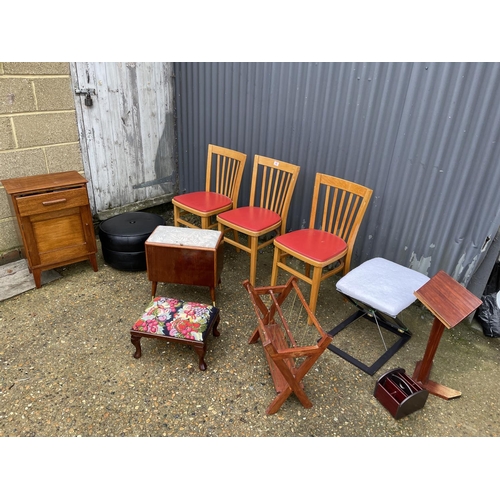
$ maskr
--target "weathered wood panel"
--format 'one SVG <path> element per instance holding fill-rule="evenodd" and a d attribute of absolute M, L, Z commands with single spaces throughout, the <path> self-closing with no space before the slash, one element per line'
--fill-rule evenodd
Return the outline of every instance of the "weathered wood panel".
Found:
<path fill-rule="evenodd" d="M 103 219 L 120 212 L 133 209 L 138 209 L 168 201 L 173 197 L 177 182 L 175 154 L 173 65 L 169 63 L 110 62 L 104 63 L 83 62 L 70 64 L 76 90 L 91 90 L 92 106 L 85 105 L 85 95 L 75 94 L 78 122 L 85 172 L 88 179 L 92 211 Z"/>
<path fill-rule="evenodd" d="M 0 266 L 0 302 L 7 299 L 35 288 L 35 282 L 32 274 L 29 270 L 26 259 L 22 259 L 12 263 Z M 61 276 L 56 270 L 48 270 L 41 273 L 41 283 L 43 285 L 61 277 Z"/>

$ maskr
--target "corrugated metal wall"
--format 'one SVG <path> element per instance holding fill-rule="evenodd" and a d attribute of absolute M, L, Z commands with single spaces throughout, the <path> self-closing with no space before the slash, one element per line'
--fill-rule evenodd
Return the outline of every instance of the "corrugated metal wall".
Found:
<path fill-rule="evenodd" d="M 356 243 L 353 259 L 354 266 L 369 258 L 381 256 L 432 276 L 441 268 L 466 286 L 487 251 L 500 225 L 500 143 L 500 63 L 175 63 L 180 190 L 203 189 L 206 149 L 209 142 L 246 152 L 249 157 L 240 195 L 240 206 L 248 199 L 251 166 L 254 154 L 262 154 L 302 166 L 288 219 L 288 230 L 308 224 L 312 190 L 316 171 L 334 175 L 372 187 L 374 195 Z"/>

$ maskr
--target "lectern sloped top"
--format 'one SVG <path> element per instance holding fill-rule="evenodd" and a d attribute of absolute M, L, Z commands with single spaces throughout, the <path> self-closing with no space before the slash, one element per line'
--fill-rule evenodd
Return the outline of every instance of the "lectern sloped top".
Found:
<path fill-rule="evenodd" d="M 413 294 L 449 329 L 454 327 L 480 306 L 482 302 L 474 295 L 450 276 L 443 271 L 440 271 Z"/>

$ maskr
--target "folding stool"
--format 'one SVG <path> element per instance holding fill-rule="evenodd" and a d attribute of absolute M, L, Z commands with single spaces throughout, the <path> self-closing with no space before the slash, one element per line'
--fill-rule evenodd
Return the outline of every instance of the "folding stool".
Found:
<path fill-rule="evenodd" d="M 372 375 L 392 357 L 411 337 L 411 333 L 407 328 L 397 317 L 401 312 L 412 304 L 416 299 L 415 292 L 430 279 L 421 273 L 382 258 L 373 258 L 363 263 L 348 273 L 337 282 L 336 289 L 358 308 L 356 312 L 327 333 L 332 337 L 362 316 L 376 324 L 386 350 L 373 364 L 369 366 L 332 344 L 328 345 L 328 349 L 368 374 Z M 387 329 L 400 337 L 393 345 L 387 348 L 380 327 Z"/>

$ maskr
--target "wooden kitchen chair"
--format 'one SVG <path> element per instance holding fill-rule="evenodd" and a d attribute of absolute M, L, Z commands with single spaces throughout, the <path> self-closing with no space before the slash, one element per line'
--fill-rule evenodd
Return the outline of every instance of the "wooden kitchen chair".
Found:
<path fill-rule="evenodd" d="M 325 279 L 342 271 L 344 275 L 349 272 L 353 247 L 362 221 L 372 194 L 372 190 L 359 184 L 317 172 L 315 180 L 309 226 L 307 229 L 301 229 L 277 236 L 274 241 L 274 254 L 271 281 L 272 286 L 277 285 L 278 269 L 282 269 L 311 285 L 309 307 L 315 314 L 320 284 Z M 297 269 L 288 265 L 286 261 L 289 256 L 303 262 L 304 266 Z M 323 273 L 323 269 L 336 263 L 335 267 Z M 313 270 L 312 279 L 310 275 L 311 266 Z"/>
<path fill-rule="evenodd" d="M 249 340 L 249 344 L 256 343 L 260 337 L 277 395 L 268 407 L 265 413 L 272 414 L 276 412 L 293 392 L 305 408 L 312 408 L 312 403 L 304 391 L 302 380 L 331 342 L 331 338 L 326 334 L 309 308 L 299 288 L 295 277 L 291 277 L 286 284 L 282 286 L 254 288 L 248 280 L 244 281 L 243 285 L 247 289 L 259 324 Z M 288 311 L 286 320 L 282 304 L 292 291 L 292 299 L 299 298 L 299 313 L 303 309 L 315 328 L 311 334 L 315 342 L 311 345 L 301 346 L 294 338 L 289 325 L 293 322 L 295 329 L 299 324 L 299 316 L 292 309 L 293 315 Z M 269 308 L 262 299 L 262 295 L 267 295 L 270 303 Z M 290 300 L 293 304 L 296 300 Z"/>
<path fill-rule="evenodd" d="M 241 207 L 226 211 L 217 216 L 218 228 L 224 235 L 224 241 L 250 254 L 250 284 L 255 285 L 258 251 L 271 243 L 275 236 L 273 232 L 280 234 L 285 232 L 287 215 L 300 168 L 299 166 L 258 155 L 254 159 L 249 206 Z M 246 244 L 239 242 L 239 232 L 247 236 Z M 228 238 L 227 233 L 232 230 L 234 238 Z M 266 236 L 264 240 L 259 242 L 259 238 Z"/>
<path fill-rule="evenodd" d="M 217 226 L 217 222 L 211 218 L 224 211 L 236 208 L 243 173 L 247 156 L 246 154 L 226 148 L 209 144 L 208 149 L 206 172 L 206 184 L 205 191 L 197 191 L 176 196 L 171 200 L 174 207 L 174 225 L 194 228 L 211 229 Z M 192 216 L 199 216 L 199 225 L 194 222 Z M 191 220 L 186 220 L 189 215 Z"/>

